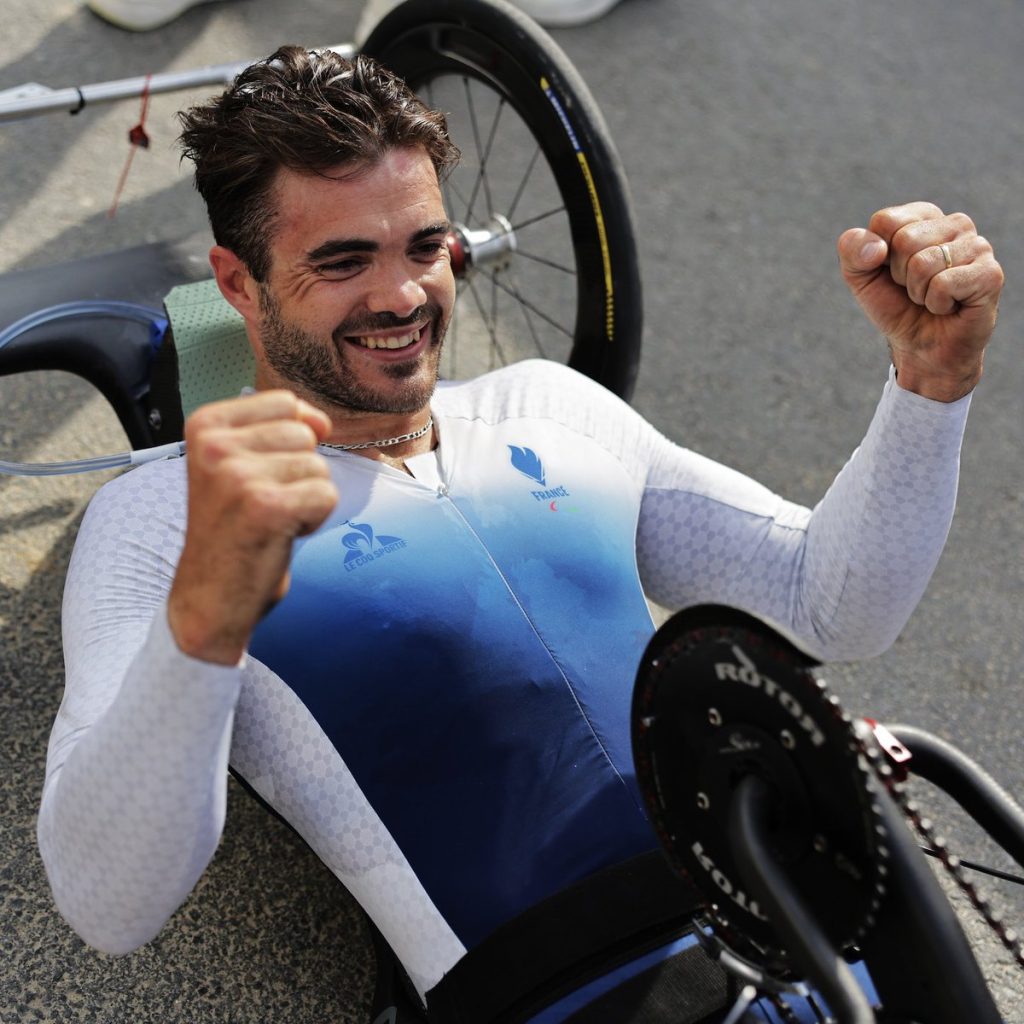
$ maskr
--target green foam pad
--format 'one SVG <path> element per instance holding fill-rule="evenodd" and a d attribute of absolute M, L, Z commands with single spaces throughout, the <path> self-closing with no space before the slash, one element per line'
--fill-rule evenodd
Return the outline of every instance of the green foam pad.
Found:
<path fill-rule="evenodd" d="M 255 361 L 248 342 L 243 319 L 222 296 L 214 279 L 176 286 L 165 298 L 164 305 L 171 323 L 178 361 L 179 383 L 183 412 L 186 417 L 197 407 L 208 402 L 237 396 L 243 387 L 252 385 L 255 377 Z"/>

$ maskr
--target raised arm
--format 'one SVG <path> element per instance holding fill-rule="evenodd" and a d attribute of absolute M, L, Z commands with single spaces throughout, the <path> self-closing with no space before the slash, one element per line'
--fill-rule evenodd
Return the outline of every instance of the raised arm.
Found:
<path fill-rule="evenodd" d="M 734 605 L 767 619 L 796 636 L 803 646 L 825 660 L 843 660 L 872 656 L 890 647 L 922 595 L 944 546 L 955 503 L 960 444 L 970 398 L 951 404 L 935 403 L 899 388 L 891 377 L 864 440 L 813 511 L 786 501 L 742 474 L 665 443 L 651 467 L 638 525 L 638 564 L 647 594 L 671 609 L 704 602 Z"/>
<path fill-rule="evenodd" d="M 650 596 L 671 607 L 706 602 L 733 604 L 751 610 L 793 633 L 819 656 L 836 660 L 878 654 L 893 642 L 922 595 L 944 546 L 955 503 L 960 444 L 972 389 L 980 376 L 984 350 L 993 329 L 1003 276 L 989 246 L 964 214 L 946 215 L 930 204 L 916 203 L 876 212 L 866 228 L 849 229 L 839 240 L 841 273 L 870 319 L 888 337 L 894 368 L 866 437 L 813 513 L 780 498 L 745 477 L 665 443 L 652 459 L 638 530 L 638 555 L 641 577 Z"/>
<path fill-rule="evenodd" d="M 125 953 L 152 939 L 193 887 L 215 851 L 223 825 L 232 723 L 249 635 L 264 610 L 287 587 L 287 562 L 294 537 L 317 526 L 337 496 L 312 448 L 325 424 L 293 396 L 279 392 L 206 407 L 189 420 L 187 465 L 180 463 L 147 466 L 113 482 L 98 494 L 84 520 L 68 573 L 64 607 L 66 691 L 51 737 L 38 829 L 40 847 L 58 909 L 87 942 L 110 953 Z"/>

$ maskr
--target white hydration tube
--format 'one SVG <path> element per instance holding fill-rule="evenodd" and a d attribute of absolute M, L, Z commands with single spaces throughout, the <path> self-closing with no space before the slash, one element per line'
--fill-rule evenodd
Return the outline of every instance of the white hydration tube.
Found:
<path fill-rule="evenodd" d="M 23 463 L 0 460 L 0 475 L 27 476 L 47 476 L 66 475 L 140 465 L 157 460 L 180 457 L 185 454 L 185 442 L 181 441 L 144 449 L 68 461 L 48 463 Z"/>

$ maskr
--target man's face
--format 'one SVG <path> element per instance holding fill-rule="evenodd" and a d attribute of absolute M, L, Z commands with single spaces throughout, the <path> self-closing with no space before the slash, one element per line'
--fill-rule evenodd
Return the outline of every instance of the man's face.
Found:
<path fill-rule="evenodd" d="M 455 290 L 445 238 L 449 228 L 435 171 L 427 154 L 419 148 L 391 150 L 378 162 L 354 173 L 351 167 L 338 168 L 328 177 L 281 170 L 275 184 L 277 211 L 271 242 L 271 267 L 266 281 L 259 285 L 261 317 L 259 328 L 261 383 L 292 386 L 317 404 L 375 413 L 411 413 L 427 405 L 435 387 L 442 340 L 453 307 Z"/>

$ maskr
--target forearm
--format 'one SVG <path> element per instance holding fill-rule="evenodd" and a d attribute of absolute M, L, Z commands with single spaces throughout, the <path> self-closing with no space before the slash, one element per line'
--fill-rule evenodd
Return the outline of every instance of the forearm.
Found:
<path fill-rule="evenodd" d="M 960 449 L 970 396 L 951 403 L 931 401 L 899 387 L 891 376 L 863 443 L 842 470 L 809 521 L 801 579 L 799 615 L 809 623 L 831 658 L 850 658 L 878 654 L 894 642 L 922 596 L 942 553 L 955 507 Z"/>
<path fill-rule="evenodd" d="M 77 722 L 58 719 L 51 742 L 47 776 L 38 825 L 39 844 L 57 906 L 74 929 L 90 944 L 109 953 L 126 953 L 151 939 L 190 892 L 216 849 L 224 819 L 227 766 L 233 711 L 239 688 L 239 670 L 203 664 L 184 657 L 173 645 L 163 613 L 158 615 L 145 642 L 132 661 L 114 699 L 99 719 L 84 729 Z"/>
<path fill-rule="evenodd" d="M 711 464 L 707 469 L 686 468 L 682 456 L 660 460 L 641 513 L 637 547 L 642 579 L 650 596 L 672 608 L 702 602 L 740 606 L 782 625 L 822 658 L 843 659 L 872 656 L 890 645 L 918 602 L 942 550 L 955 500 L 959 448 L 968 400 L 946 406 L 900 391 L 891 380 L 863 443 L 813 513 L 775 496 L 750 479 Z"/>

